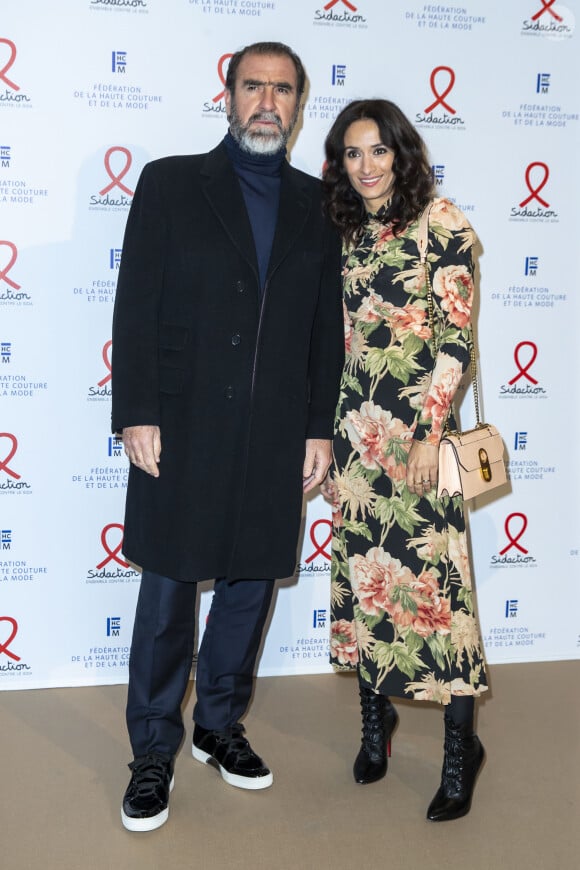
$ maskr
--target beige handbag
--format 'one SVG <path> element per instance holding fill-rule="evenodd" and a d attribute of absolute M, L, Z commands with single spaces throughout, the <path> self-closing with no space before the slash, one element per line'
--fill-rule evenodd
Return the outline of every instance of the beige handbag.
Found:
<path fill-rule="evenodd" d="M 462 496 L 465 501 L 493 490 L 507 482 L 504 442 L 495 426 L 480 422 L 479 395 L 475 348 L 471 325 L 469 331 L 470 364 L 476 420 L 476 428 L 464 432 L 450 431 L 446 426 L 439 447 L 439 463 L 437 495 Z M 434 302 L 427 258 L 430 203 L 422 213 L 419 223 L 417 243 L 421 263 L 425 270 L 429 319 L 435 360 L 438 349 L 435 334 Z"/>

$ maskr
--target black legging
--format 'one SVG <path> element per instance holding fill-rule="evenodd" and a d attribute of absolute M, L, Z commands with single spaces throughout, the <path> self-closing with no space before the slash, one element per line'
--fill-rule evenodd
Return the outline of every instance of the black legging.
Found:
<path fill-rule="evenodd" d="M 474 696 L 461 696 L 453 695 L 450 703 L 446 709 L 450 717 L 456 725 L 473 725 L 474 715 Z M 389 698 L 385 699 L 389 702 Z"/>
<path fill-rule="evenodd" d="M 448 709 L 450 717 L 456 725 L 469 725 L 473 723 L 474 715 L 474 696 L 461 696 L 453 695 L 450 703 Z"/>

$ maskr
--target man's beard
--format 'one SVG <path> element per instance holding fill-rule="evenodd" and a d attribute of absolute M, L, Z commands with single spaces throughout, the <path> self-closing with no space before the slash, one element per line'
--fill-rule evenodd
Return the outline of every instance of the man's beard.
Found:
<path fill-rule="evenodd" d="M 268 155 L 276 153 L 286 146 L 295 124 L 297 111 L 292 119 L 288 127 L 284 128 L 281 120 L 275 112 L 257 112 L 250 117 L 247 123 L 243 124 L 237 112 L 235 101 L 232 97 L 229 121 L 231 134 L 242 150 L 254 155 Z M 251 129 L 252 123 L 258 120 L 266 121 L 276 125 L 276 129 L 269 128 Z"/>

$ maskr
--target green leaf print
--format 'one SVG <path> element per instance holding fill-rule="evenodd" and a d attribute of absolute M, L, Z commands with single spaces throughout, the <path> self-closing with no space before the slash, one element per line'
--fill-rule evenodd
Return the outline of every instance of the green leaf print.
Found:
<path fill-rule="evenodd" d="M 411 374 L 421 369 L 418 363 L 412 358 L 407 355 L 402 347 L 398 346 L 393 346 L 381 352 L 388 370 L 392 377 L 400 381 L 405 385 L 408 385 Z M 370 358 L 371 352 L 368 353 Z"/>
<path fill-rule="evenodd" d="M 392 508 L 396 523 L 411 536 L 415 532 L 415 527 L 422 522 L 421 518 L 415 509 L 406 507 L 402 499 L 392 498 Z"/>
<path fill-rule="evenodd" d="M 348 532 L 357 536 L 361 536 L 370 541 L 374 540 L 372 534 L 367 524 L 361 521 L 357 522 L 346 520 L 348 519 L 343 519 L 343 526 L 346 532 Z"/>
<path fill-rule="evenodd" d="M 356 327 L 357 331 L 359 331 L 367 338 L 382 325 L 382 321 L 375 321 L 371 322 L 357 322 Z"/>
<path fill-rule="evenodd" d="M 420 337 L 409 331 L 405 336 L 402 342 L 402 344 L 404 351 L 407 356 L 415 356 L 420 353 L 425 342 Z"/>
<path fill-rule="evenodd" d="M 379 377 L 383 375 L 389 363 L 388 356 L 389 349 L 376 348 L 372 348 L 368 351 L 366 359 L 365 369 L 371 377 Z"/>
<path fill-rule="evenodd" d="M 393 499 L 388 498 L 380 495 L 376 500 L 374 508 L 374 512 L 375 516 L 380 523 L 385 526 L 390 524 L 394 516 L 393 503 Z"/>
<path fill-rule="evenodd" d="M 472 590 L 461 584 L 457 594 L 457 599 L 465 604 L 466 608 L 469 613 L 473 613 L 473 594 Z"/>
<path fill-rule="evenodd" d="M 391 669 L 394 661 L 394 656 L 392 648 L 392 644 L 380 641 L 375 644 L 375 646 L 373 650 L 372 659 L 376 662 L 379 669 L 387 671 Z"/>
<path fill-rule="evenodd" d="M 342 385 L 340 386 L 345 386 L 349 389 L 358 394 L 362 396 L 363 394 L 362 388 L 358 379 L 344 370 L 342 377 Z M 344 397 L 348 394 L 344 393 L 340 397 Z"/>
<path fill-rule="evenodd" d="M 437 496 L 437 492 L 435 487 L 426 493 L 423 497 L 426 498 L 431 508 L 435 510 L 441 517 L 445 517 L 445 511 L 444 506 L 441 500 Z"/>
<path fill-rule="evenodd" d="M 405 465 L 407 460 L 409 449 L 409 441 L 397 438 L 392 438 L 388 443 L 386 454 L 388 456 L 393 456 L 398 465 Z"/>
<path fill-rule="evenodd" d="M 462 496 L 454 496 L 451 500 L 452 505 L 454 510 L 462 513 L 464 504 Z"/>
<path fill-rule="evenodd" d="M 415 653 L 421 651 L 424 645 L 424 639 L 414 631 L 409 630 L 405 637 L 405 642 L 408 648 L 411 653 Z"/>
<path fill-rule="evenodd" d="M 451 646 L 451 635 L 433 634 L 426 638 L 427 644 L 438 666 L 442 669 L 446 669 L 446 658 L 448 657 Z"/>
<path fill-rule="evenodd" d="M 384 612 L 374 615 L 364 613 L 359 605 L 354 605 L 353 609 L 354 617 L 361 622 L 366 624 L 371 630 L 379 624 L 384 617 Z"/>
<path fill-rule="evenodd" d="M 399 246 L 398 249 L 392 250 L 388 250 L 378 258 L 379 262 L 382 264 L 396 268 L 398 271 L 402 271 L 408 262 L 414 258 L 410 255 L 406 254 L 402 251 L 402 247 Z"/>
<path fill-rule="evenodd" d="M 474 687 L 478 687 L 480 683 L 481 679 L 481 674 L 482 668 L 481 663 L 470 669 L 470 685 Z"/>
<path fill-rule="evenodd" d="M 358 668 L 361 679 L 371 685 L 372 685 L 372 679 L 368 671 L 365 666 L 360 662 Z"/>
<path fill-rule="evenodd" d="M 401 492 L 401 496 L 404 504 L 407 509 L 413 509 L 419 504 L 420 500 L 419 496 L 413 493 L 405 486 Z"/>
<path fill-rule="evenodd" d="M 393 603 L 399 603 L 404 611 L 410 612 L 416 615 L 418 611 L 417 605 L 412 595 L 411 591 L 408 587 L 401 585 L 394 585 L 390 591 L 389 596 Z"/>
<path fill-rule="evenodd" d="M 413 679 L 417 671 L 425 667 L 416 651 L 411 651 L 404 643 L 397 641 L 391 645 L 393 655 L 397 668 L 404 673 L 411 679 Z"/>
<path fill-rule="evenodd" d="M 336 547 L 334 551 L 335 557 L 331 562 L 331 581 L 338 581 L 340 577 L 343 577 L 349 579 L 348 563 L 344 561 L 340 561 L 337 555 Z"/>
<path fill-rule="evenodd" d="M 433 232 L 439 237 L 439 241 L 442 246 L 446 249 L 447 245 L 442 239 L 451 240 L 453 237 L 453 232 L 442 225 L 433 223 L 432 228 Z"/>
<path fill-rule="evenodd" d="M 348 569 L 348 557 L 346 539 L 344 531 L 335 529 L 333 534 L 332 547 L 333 553 L 336 558 L 333 558 L 332 563 L 333 566 L 336 561 L 337 568 L 343 576 L 348 578 L 349 574 Z"/>
<path fill-rule="evenodd" d="M 458 331 L 456 327 L 451 326 L 437 332 L 437 345 L 439 349 L 446 347 L 448 348 L 453 345 L 458 346 L 465 349 L 467 345 L 467 340 L 463 332 L 464 331 Z"/>

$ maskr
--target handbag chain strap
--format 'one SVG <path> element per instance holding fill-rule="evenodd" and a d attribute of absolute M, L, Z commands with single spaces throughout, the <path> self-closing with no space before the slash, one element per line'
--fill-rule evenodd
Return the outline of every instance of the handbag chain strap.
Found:
<path fill-rule="evenodd" d="M 433 203 L 429 203 L 425 208 L 419 219 L 417 240 L 420 262 L 424 269 L 426 281 L 429 324 L 432 340 L 434 361 L 436 359 L 438 348 L 436 337 L 433 291 L 431 281 L 427 256 L 428 248 L 429 215 Z M 468 343 L 470 359 L 470 368 L 476 419 L 476 426 L 481 427 L 481 422 L 477 367 L 474 337 L 471 322 L 468 326 Z M 448 431 L 447 423 L 444 430 Z"/>

